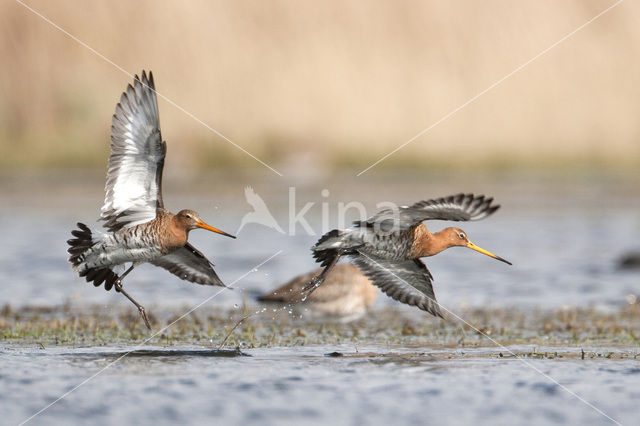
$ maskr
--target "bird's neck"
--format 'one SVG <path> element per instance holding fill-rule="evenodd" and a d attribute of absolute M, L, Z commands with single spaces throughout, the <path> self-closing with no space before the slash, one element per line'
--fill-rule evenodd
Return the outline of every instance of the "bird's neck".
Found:
<path fill-rule="evenodd" d="M 171 251 L 184 246 L 187 242 L 189 232 L 184 225 L 178 218 L 176 215 L 171 215 L 168 222 L 165 245 Z"/>
<path fill-rule="evenodd" d="M 448 239 L 444 237 L 444 231 L 440 231 L 432 234 L 425 226 L 421 224 L 414 231 L 414 240 L 411 252 L 412 252 L 412 257 L 418 258 L 432 256 L 437 254 L 451 247 Z"/>

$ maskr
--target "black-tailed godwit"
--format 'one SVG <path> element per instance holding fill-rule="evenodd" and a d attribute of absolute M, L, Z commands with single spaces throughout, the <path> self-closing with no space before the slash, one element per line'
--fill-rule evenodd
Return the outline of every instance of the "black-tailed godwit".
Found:
<path fill-rule="evenodd" d="M 161 137 L 156 94 L 152 72 L 147 76 L 143 70 L 141 80 L 136 74 L 133 86 L 129 85 L 121 97 L 112 119 L 111 136 L 111 153 L 108 163 L 105 201 L 100 216 L 108 233 L 96 235 L 84 224 L 78 223 L 78 229 L 71 232 L 75 238 L 69 240 L 69 260 L 76 272 L 97 287 L 103 283 L 106 291 L 114 287 L 131 301 L 138 309 L 147 327 L 151 328 L 144 307 L 134 300 L 122 287 L 122 280 L 138 265 L 148 262 L 161 267 L 183 279 L 197 284 L 224 286 L 207 258 L 187 241 L 190 230 L 200 228 L 235 238 L 231 235 L 204 223 L 198 214 L 191 210 L 182 210 L 176 214 L 165 210 L 162 195 L 162 174 L 166 151 L 166 143 Z M 121 276 L 115 271 L 124 269 L 125 263 L 132 264 Z"/>
<path fill-rule="evenodd" d="M 352 228 L 341 230 L 333 230 L 323 235 L 312 248 L 314 258 L 324 266 L 322 273 L 312 278 L 303 291 L 307 296 L 322 284 L 327 275 L 342 256 L 346 256 L 387 295 L 400 302 L 415 306 L 436 316 L 442 317 L 432 286 L 433 277 L 420 258 L 435 255 L 451 247 L 461 246 L 469 248 L 509 264 L 510 262 L 477 246 L 470 241 L 462 229 L 449 227 L 432 234 L 422 222 L 426 220 L 472 221 L 483 219 L 496 211 L 500 205 L 492 205 L 493 198 L 468 194 L 457 195 L 417 202 L 411 206 L 404 206 L 397 209 L 384 209 L 365 221 L 357 221 Z"/>

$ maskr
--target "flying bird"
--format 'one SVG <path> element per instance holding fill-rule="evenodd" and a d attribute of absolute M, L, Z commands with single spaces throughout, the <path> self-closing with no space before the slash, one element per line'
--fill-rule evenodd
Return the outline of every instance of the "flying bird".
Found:
<path fill-rule="evenodd" d="M 182 210 L 175 214 L 165 210 L 162 195 L 162 175 L 167 147 L 161 136 L 156 92 L 152 73 L 147 74 L 143 70 L 141 80 L 136 74 L 133 85 L 129 84 L 116 107 L 111 126 L 111 153 L 109 158 L 105 190 L 106 194 L 100 217 L 108 233 L 95 234 L 89 227 L 82 223 L 77 224 L 78 229 L 71 232 L 75 238 L 68 240 L 70 258 L 73 270 L 97 287 L 103 284 L 106 291 L 114 289 L 129 299 L 138 309 L 147 327 L 151 329 L 144 307 L 134 300 L 123 288 L 122 280 L 137 266 L 147 262 L 163 268 L 184 280 L 204 285 L 225 286 L 213 268 L 213 264 L 198 250 L 188 242 L 189 231 L 200 228 L 231 237 L 235 237 L 205 223 L 194 210 Z M 123 274 L 117 275 L 127 262 L 132 264 Z"/>
<path fill-rule="evenodd" d="M 473 221 L 482 219 L 494 213 L 500 206 L 492 204 L 493 198 L 468 194 L 457 195 L 422 201 L 395 209 L 384 209 L 364 221 L 356 221 L 351 229 L 339 230 L 335 229 L 323 235 L 312 248 L 313 256 L 325 268 L 322 272 L 310 280 L 302 291 L 307 296 L 320 286 L 328 274 L 342 256 L 346 256 L 388 296 L 400 302 L 420 308 L 435 316 L 443 317 L 432 287 L 433 277 L 420 258 L 435 255 L 451 247 L 466 247 L 484 254 L 511 265 L 508 261 L 475 245 L 469 239 L 464 231 L 458 228 L 449 227 L 432 234 L 422 222 L 428 220 Z"/>

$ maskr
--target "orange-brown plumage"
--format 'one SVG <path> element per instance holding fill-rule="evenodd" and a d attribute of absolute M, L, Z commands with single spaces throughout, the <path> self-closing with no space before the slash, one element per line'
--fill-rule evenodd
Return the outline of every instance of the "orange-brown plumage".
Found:
<path fill-rule="evenodd" d="M 435 255 L 449 248 L 456 247 L 467 247 L 481 252 L 502 261 L 509 263 L 503 259 L 489 253 L 482 249 L 478 250 L 477 246 L 470 242 L 465 232 L 459 228 L 453 227 L 446 228 L 438 232 L 432 233 L 428 230 L 424 224 L 419 224 L 413 231 L 413 240 L 411 247 L 406 257 L 408 259 L 416 259 Z"/>

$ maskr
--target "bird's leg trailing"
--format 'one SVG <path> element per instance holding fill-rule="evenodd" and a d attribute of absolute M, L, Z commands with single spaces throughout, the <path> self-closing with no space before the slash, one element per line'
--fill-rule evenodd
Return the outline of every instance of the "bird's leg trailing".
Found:
<path fill-rule="evenodd" d="M 134 299 L 124 290 L 122 286 L 122 282 L 123 278 L 133 270 L 136 264 L 134 264 L 122 274 L 114 284 L 116 291 L 121 293 L 133 303 L 138 309 L 144 321 L 147 328 L 151 331 L 151 326 L 146 314 L 145 308 Z"/>
<path fill-rule="evenodd" d="M 322 272 L 311 279 L 309 283 L 303 288 L 302 293 L 304 296 L 302 301 L 306 301 L 309 295 L 322 284 L 327 275 L 334 266 L 335 266 L 342 254 L 343 253 L 338 253 L 332 258 Z"/>
<path fill-rule="evenodd" d="M 135 265 L 134 263 L 130 268 L 129 268 L 119 277 L 118 278 L 115 284 L 116 286 L 120 288 L 121 289 L 116 291 L 121 291 L 122 287 L 122 281 L 124 278 L 126 276 L 134 269 Z"/>
<path fill-rule="evenodd" d="M 117 291 L 121 293 L 131 301 L 138 309 L 145 323 L 146 327 L 151 331 L 151 327 L 148 319 L 146 313 L 145 308 L 137 302 L 123 289 L 122 290 L 122 286 L 120 282 L 119 282 L 115 284 L 116 290 Z"/>

